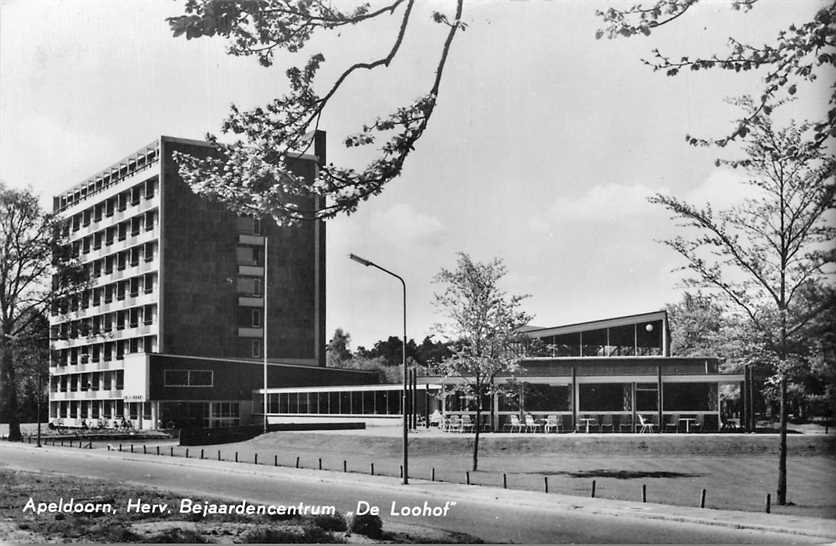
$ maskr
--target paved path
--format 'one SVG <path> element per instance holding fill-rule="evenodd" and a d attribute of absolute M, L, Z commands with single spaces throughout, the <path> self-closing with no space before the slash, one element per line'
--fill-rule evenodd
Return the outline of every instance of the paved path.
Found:
<path fill-rule="evenodd" d="M 28 445 L 0 443 L 0 466 L 21 469 L 99 478 L 143 486 L 159 487 L 186 496 L 244 499 L 254 503 L 299 503 L 333 504 L 341 512 L 355 509 L 358 499 L 380 506 L 384 522 L 398 522 L 468 533 L 490 542 L 565 543 L 746 543 L 831 542 L 836 540 L 836 522 L 819 519 L 676 507 L 481 487 L 471 487 L 414 480 L 409 487 L 400 486 L 398 479 L 352 474 L 247 465 L 215 461 L 148 456 L 72 448 L 45 447 L 40 449 Z M 420 517 L 407 519 L 388 515 L 392 501 L 402 505 L 442 504 L 449 500 L 457 503 L 445 518 Z"/>

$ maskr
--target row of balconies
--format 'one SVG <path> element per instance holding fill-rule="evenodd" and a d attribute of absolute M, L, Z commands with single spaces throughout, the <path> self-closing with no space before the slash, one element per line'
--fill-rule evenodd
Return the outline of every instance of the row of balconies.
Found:
<path fill-rule="evenodd" d="M 88 297 L 90 302 L 86 305 L 82 302 L 78 310 L 59 315 L 53 315 L 51 322 L 53 326 L 68 322 L 87 319 L 104 314 L 157 303 L 158 296 L 156 292 L 157 284 L 152 277 L 149 281 L 148 273 L 131 279 L 141 279 L 138 286 L 123 285 L 123 289 L 113 288 L 108 295 L 105 287 L 99 287 L 92 289 L 100 292 Z"/>
<path fill-rule="evenodd" d="M 52 346 L 53 350 L 61 350 L 81 347 L 86 345 L 99 344 L 108 342 L 121 341 L 158 334 L 158 324 L 153 324 L 147 325 L 143 324 L 135 327 L 130 327 L 113 331 L 64 340 L 60 340 L 53 341 Z"/>
<path fill-rule="evenodd" d="M 122 399 L 122 389 L 100 390 L 96 391 L 89 389 L 85 391 L 60 391 L 50 392 L 50 401 L 64 401 L 77 400 L 75 401 L 91 400 Z"/>
<path fill-rule="evenodd" d="M 153 228 L 158 224 L 159 196 L 140 201 L 121 210 L 115 211 L 112 215 L 82 226 L 77 230 L 70 233 L 64 232 L 66 244 L 70 244 L 82 254 L 89 252 L 91 248 L 96 249 L 105 246 L 114 244 L 125 237 L 127 233 L 138 228 L 147 230 L 149 225 Z"/>
<path fill-rule="evenodd" d="M 104 217 L 108 212 L 108 201 L 114 200 L 112 210 L 120 208 L 120 195 L 127 194 L 123 199 L 128 202 L 132 202 L 134 197 L 132 189 L 140 185 L 145 186 L 145 195 L 149 194 L 147 187 L 148 179 L 154 177 L 158 180 L 160 172 L 158 153 L 155 152 L 153 158 L 133 170 L 124 168 L 120 173 L 105 175 L 95 182 L 91 182 L 86 188 L 81 188 L 71 195 L 59 196 L 56 204 L 55 211 L 74 223 L 78 217 L 78 225 L 83 224 L 85 220 L 84 216 L 87 212 L 91 218 L 95 218 L 100 214 Z M 151 191 L 158 190 L 159 182 L 154 182 Z M 91 206 L 92 196 L 96 196 L 95 204 Z M 100 209 L 104 204 L 104 211 Z"/>

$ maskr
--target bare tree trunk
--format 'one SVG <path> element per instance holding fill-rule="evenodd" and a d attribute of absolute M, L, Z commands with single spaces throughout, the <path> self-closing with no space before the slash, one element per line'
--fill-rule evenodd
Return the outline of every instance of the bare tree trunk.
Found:
<path fill-rule="evenodd" d="M 7 348 L 2 351 L 2 364 L 0 367 L 0 385 L 5 390 L 2 402 L 5 406 L 9 429 L 8 441 L 22 441 L 19 419 L 17 393 L 17 384 L 15 371 L 11 351 Z"/>
<path fill-rule="evenodd" d="M 476 471 L 478 467 L 478 458 L 479 440 L 480 434 L 481 412 L 481 396 L 480 399 L 480 403 L 477 407 L 476 412 L 475 433 L 473 456 L 473 461 L 472 470 Z"/>
<path fill-rule="evenodd" d="M 782 375 L 780 387 L 780 436 L 779 459 L 779 465 L 777 495 L 777 503 L 780 505 L 786 505 L 787 489 L 787 401 L 787 388 L 786 377 Z"/>

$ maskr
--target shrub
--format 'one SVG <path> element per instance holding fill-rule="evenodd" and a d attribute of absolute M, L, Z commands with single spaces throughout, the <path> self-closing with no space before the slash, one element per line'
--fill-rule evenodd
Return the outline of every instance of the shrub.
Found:
<path fill-rule="evenodd" d="M 346 515 L 346 520 L 348 531 L 369 537 L 369 538 L 378 539 L 382 537 L 382 521 L 379 516 L 370 514 L 364 514 L 359 516 L 349 511 Z"/>

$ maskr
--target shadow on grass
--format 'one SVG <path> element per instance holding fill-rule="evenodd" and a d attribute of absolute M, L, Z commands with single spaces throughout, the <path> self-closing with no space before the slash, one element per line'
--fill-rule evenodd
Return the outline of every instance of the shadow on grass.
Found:
<path fill-rule="evenodd" d="M 665 471 L 641 471 L 598 469 L 572 472 L 568 471 L 528 472 L 525 474 L 552 475 L 563 475 L 575 478 L 607 478 L 624 479 L 651 478 L 689 478 L 702 476 L 701 474 Z"/>

